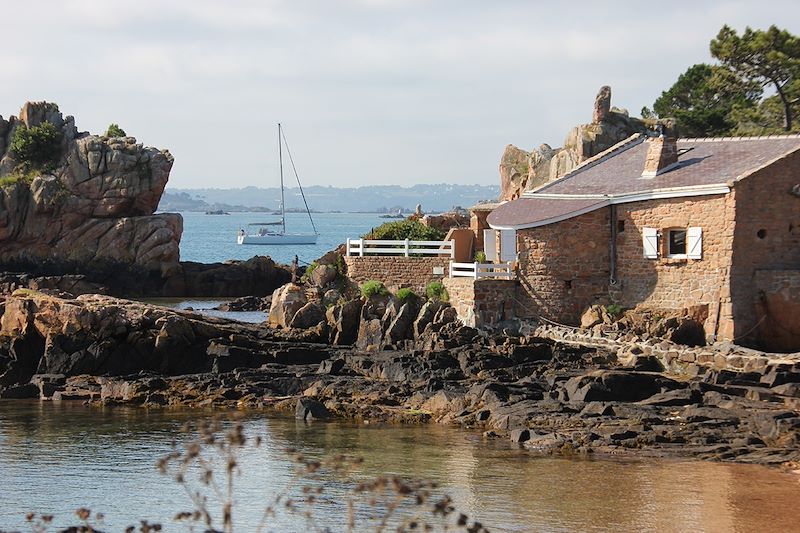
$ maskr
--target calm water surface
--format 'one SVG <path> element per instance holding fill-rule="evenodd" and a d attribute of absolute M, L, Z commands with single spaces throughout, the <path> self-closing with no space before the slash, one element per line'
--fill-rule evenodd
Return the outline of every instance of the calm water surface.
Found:
<path fill-rule="evenodd" d="M 184 232 L 180 243 L 181 261 L 216 262 L 232 259 L 247 259 L 255 255 L 268 255 L 277 262 L 289 264 L 296 253 L 302 261 L 308 263 L 345 242 L 347 238 L 358 238 L 372 229 L 390 220 L 380 218 L 380 214 L 368 213 L 312 213 L 319 236 L 317 244 L 313 245 L 236 245 L 237 230 L 249 223 L 276 220 L 276 216 L 259 213 L 232 213 L 228 215 L 208 215 L 196 212 L 182 212 L 184 223 Z M 287 213 L 287 231 L 300 233 L 311 232 L 312 228 L 306 213 Z M 371 206 L 358 206 L 368 210 Z"/>
<path fill-rule="evenodd" d="M 800 531 L 796 511 L 800 502 L 800 486 L 797 479 L 762 467 L 659 460 L 596 460 L 537 457 L 506 443 L 486 443 L 478 434 L 447 427 L 359 426 L 335 422 L 310 424 L 252 413 L 244 420 L 248 436 L 262 435 L 264 446 L 247 449 L 240 460 L 242 472 L 236 483 L 237 531 L 252 531 L 269 496 L 290 482 L 292 467 L 285 450 L 288 446 L 315 457 L 338 453 L 361 455 L 366 460 L 358 474 L 362 479 L 385 472 L 439 481 L 459 507 L 497 531 Z M 0 528 L 26 530 L 23 516 L 27 511 L 52 512 L 68 521 L 76 507 L 85 505 L 106 514 L 106 530 L 118 531 L 142 518 L 163 521 L 167 531 L 184 531 L 185 527 L 170 520 L 176 511 L 189 509 L 187 497 L 179 486 L 155 470 L 156 460 L 170 450 L 170 444 L 184 422 L 212 416 L 211 412 L 102 408 L 71 404 L 0 402 Z M 334 483 L 317 510 L 336 530 L 344 530 L 345 507 L 336 496 L 351 487 L 346 483 Z M 271 531 L 304 531 L 302 522 L 283 515 Z"/>

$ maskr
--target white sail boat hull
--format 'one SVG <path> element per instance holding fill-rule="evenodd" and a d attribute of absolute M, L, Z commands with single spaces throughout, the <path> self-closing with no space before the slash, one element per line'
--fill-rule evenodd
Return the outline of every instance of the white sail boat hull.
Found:
<path fill-rule="evenodd" d="M 314 234 L 267 234 L 263 235 L 253 234 L 247 235 L 239 235 L 237 239 L 237 244 L 274 245 L 291 245 L 316 244 L 318 235 Z"/>

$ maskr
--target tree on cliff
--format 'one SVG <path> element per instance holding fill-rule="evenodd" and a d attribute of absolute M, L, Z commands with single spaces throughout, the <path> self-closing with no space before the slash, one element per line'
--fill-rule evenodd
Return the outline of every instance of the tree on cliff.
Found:
<path fill-rule="evenodd" d="M 800 39 L 774 26 L 765 31 L 747 28 L 741 36 L 725 24 L 710 44 L 711 53 L 721 63 L 717 65 L 696 64 L 681 75 L 672 87 L 662 93 L 653 106 L 654 114 L 660 118 L 675 117 L 681 136 L 759 135 L 798 130 L 794 117 L 800 110 Z M 651 110 L 643 108 L 643 116 L 648 116 Z"/>
<path fill-rule="evenodd" d="M 797 81 L 800 76 L 800 39 L 787 31 L 771 26 L 766 31 L 747 28 L 740 37 L 730 26 L 724 25 L 710 45 L 711 54 L 721 62 L 724 67 L 748 81 L 760 84 L 763 89 L 769 87 L 774 90 L 782 108 L 783 130 L 791 131 L 793 127 L 794 108 L 800 101 L 800 95 Z"/>
<path fill-rule="evenodd" d="M 676 83 L 656 100 L 653 106 L 654 112 L 661 118 L 671 117 L 677 119 L 680 135 L 687 137 L 710 137 L 729 134 L 736 126 L 735 112 L 741 109 L 749 109 L 755 106 L 761 94 L 761 87 L 746 82 L 724 67 L 702 64 L 696 64 L 680 75 Z"/>

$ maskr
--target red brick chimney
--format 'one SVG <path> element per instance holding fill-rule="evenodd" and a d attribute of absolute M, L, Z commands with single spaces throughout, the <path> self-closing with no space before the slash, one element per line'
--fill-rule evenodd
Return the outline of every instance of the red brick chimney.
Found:
<path fill-rule="evenodd" d="M 671 135 L 668 137 L 663 133 L 657 137 L 649 139 L 648 144 L 648 150 L 643 171 L 641 175 L 644 178 L 651 178 L 661 173 L 678 162 L 678 156 L 677 139 Z"/>

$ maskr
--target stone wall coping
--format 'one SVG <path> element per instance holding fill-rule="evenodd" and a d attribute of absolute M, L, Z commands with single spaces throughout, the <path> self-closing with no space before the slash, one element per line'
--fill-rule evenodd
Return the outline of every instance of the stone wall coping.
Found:
<path fill-rule="evenodd" d="M 679 374 L 687 373 L 691 365 L 742 372 L 753 371 L 784 364 L 793 365 L 800 363 L 800 352 L 792 353 L 780 353 L 764 352 L 736 345 L 729 342 L 719 342 L 711 345 L 696 347 L 676 344 L 668 340 L 657 338 L 640 341 L 631 340 L 627 334 L 621 339 L 613 339 L 592 331 L 569 327 L 549 325 L 542 325 L 535 329 L 534 335 L 552 339 L 569 344 L 616 350 L 620 356 L 649 355 L 658 357 L 669 371 Z"/>

